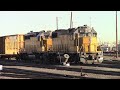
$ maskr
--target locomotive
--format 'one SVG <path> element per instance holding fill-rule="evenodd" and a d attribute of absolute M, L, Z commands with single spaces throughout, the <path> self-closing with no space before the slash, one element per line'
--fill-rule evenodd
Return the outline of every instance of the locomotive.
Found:
<path fill-rule="evenodd" d="M 0 58 L 15 58 L 18 60 L 32 61 L 51 64 L 56 63 L 61 64 L 69 62 L 71 63 L 75 63 L 94 64 L 99 64 L 103 62 L 103 52 L 98 44 L 97 37 L 97 33 L 94 29 L 92 26 L 92 28 L 86 25 L 84 25 L 76 28 L 60 29 L 54 31 L 50 31 L 50 30 L 46 32 L 43 30 L 39 32 L 35 32 L 31 31 L 29 33 L 22 35 L 16 34 L 18 35 L 11 35 L 0 37 Z"/>
<path fill-rule="evenodd" d="M 86 25 L 81 26 L 76 28 L 62 29 L 61 29 L 53 31 L 54 32 L 48 31 L 49 32 L 42 31 L 38 33 L 34 32 L 29 33 L 25 35 L 25 46 L 24 50 L 22 50 L 19 54 L 20 59 L 23 60 L 33 60 L 31 59 L 37 60 L 43 63 L 51 63 L 49 64 L 56 63 L 66 63 L 64 62 L 77 63 L 92 64 L 99 64 L 103 62 L 103 52 L 98 44 L 97 37 L 97 32 L 92 28 Z M 65 54 L 67 54 L 69 58 L 68 58 L 66 62 L 66 59 Z"/>

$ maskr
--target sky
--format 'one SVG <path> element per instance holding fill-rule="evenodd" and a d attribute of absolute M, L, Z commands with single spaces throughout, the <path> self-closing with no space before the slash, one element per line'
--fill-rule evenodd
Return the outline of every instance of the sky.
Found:
<path fill-rule="evenodd" d="M 19 34 L 25 34 L 29 32 L 30 31 L 38 31 L 45 30 L 45 31 L 49 30 L 54 31 L 56 28 L 56 17 L 58 17 L 58 28 L 61 29 L 66 29 L 70 27 L 70 15 L 71 11 L 0 11 L 0 36 L 8 35 Z M 116 18 L 115 11 L 72 11 L 73 13 L 73 27 L 76 27 L 81 26 L 87 24 L 87 25 L 91 25 L 96 30 L 98 34 L 98 38 L 100 42 L 115 42 L 116 38 Z M 120 11 L 118 11 L 118 40 L 120 40 L 120 20 Z"/>

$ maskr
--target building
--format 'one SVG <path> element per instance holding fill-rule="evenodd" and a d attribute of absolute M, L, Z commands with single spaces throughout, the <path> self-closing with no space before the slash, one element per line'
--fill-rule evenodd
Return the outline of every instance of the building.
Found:
<path fill-rule="evenodd" d="M 16 54 L 20 52 L 24 49 L 24 35 L 22 34 L 18 34 L 16 35 L 12 35 L 4 36 L 0 37 L 0 54 Z"/>
<path fill-rule="evenodd" d="M 113 46 L 112 49 L 112 51 L 116 51 L 116 46 Z M 120 54 L 120 44 L 118 44 L 118 51 Z"/>

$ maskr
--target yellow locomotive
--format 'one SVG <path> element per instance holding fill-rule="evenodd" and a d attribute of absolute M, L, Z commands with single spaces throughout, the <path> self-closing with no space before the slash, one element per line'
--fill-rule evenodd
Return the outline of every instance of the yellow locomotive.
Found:
<path fill-rule="evenodd" d="M 81 26 L 77 28 L 73 28 L 65 30 L 66 29 L 57 30 L 54 32 L 53 33 L 53 39 L 52 37 L 53 43 L 53 51 L 57 53 L 58 52 L 62 53 L 66 54 L 64 53 L 68 53 L 72 56 L 70 56 L 72 60 L 72 61 L 76 61 L 74 60 L 77 59 L 77 61 L 79 61 L 86 64 L 90 64 L 94 63 L 92 64 L 102 63 L 103 59 L 103 53 L 98 44 L 97 37 L 97 32 L 93 29 L 95 28 L 92 28 L 86 25 L 82 26 Z M 78 57 L 80 58 L 76 58 L 77 57 Z"/>
<path fill-rule="evenodd" d="M 28 59 L 29 61 L 32 57 L 32 59 L 36 59 L 40 61 L 55 62 L 64 62 L 66 54 L 70 55 L 69 56 L 68 62 L 81 62 L 87 64 L 89 64 L 102 63 L 103 59 L 103 53 L 98 44 L 97 37 L 97 32 L 92 28 L 86 25 L 81 26 L 76 28 L 64 29 L 59 29 L 52 32 L 50 31 L 44 32 L 46 31 L 35 32 L 31 31 L 31 32 L 24 35 L 24 37 L 22 47 L 18 54 L 20 54 L 19 57 L 20 58 L 24 60 Z M 19 46 L 22 44 L 19 43 L 17 44 L 20 44 Z"/>

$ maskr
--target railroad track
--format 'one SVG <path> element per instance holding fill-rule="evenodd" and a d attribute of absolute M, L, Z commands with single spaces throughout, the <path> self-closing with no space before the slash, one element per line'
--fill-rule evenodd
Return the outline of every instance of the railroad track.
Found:
<path fill-rule="evenodd" d="M 64 66 L 60 65 L 48 65 L 38 64 L 27 62 L 17 61 L 11 60 L 13 61 L 7 60 L 0 60 L 0 63 L 3 64 L 3 68 L 4 68 L 3 72 L 0 78 L 0 79 L 3 78 L 10 78 L 11 76 L 11 79 L 22 79 L 20 78 L 25 79 L 120 79 L 120 74 L 119 76 L 120 70 L 120 64 L 118 63 L 107 61 L 104 62 L 100 65 L 72 65 L 69 67 Z M 81 77 L 80 74 L 81 73 L 80 70 L 81 66 L 83 69 L 83 74 L 87 74 L 89 76 L 87 77 Z"/>

